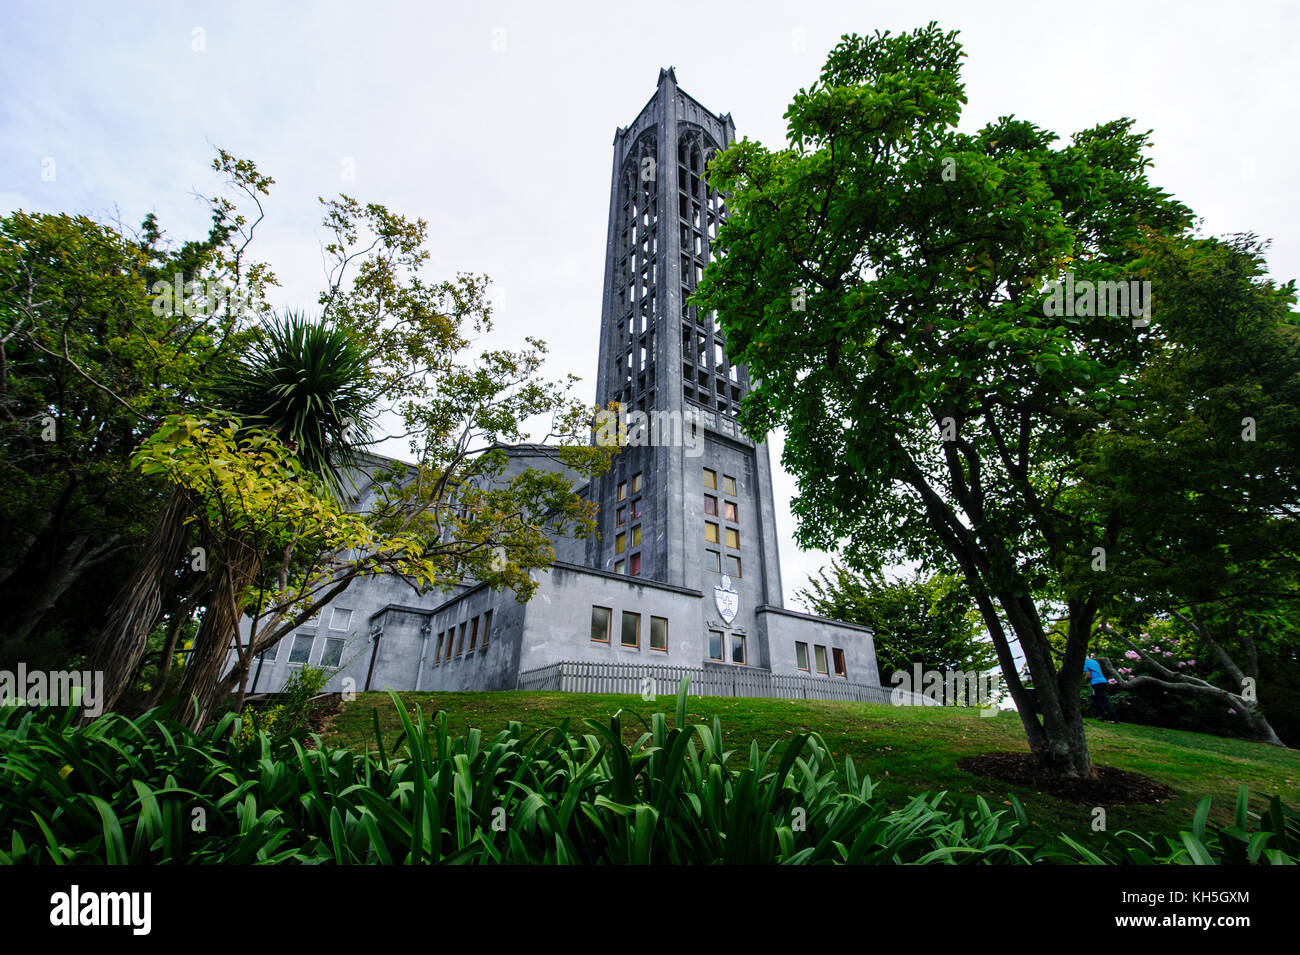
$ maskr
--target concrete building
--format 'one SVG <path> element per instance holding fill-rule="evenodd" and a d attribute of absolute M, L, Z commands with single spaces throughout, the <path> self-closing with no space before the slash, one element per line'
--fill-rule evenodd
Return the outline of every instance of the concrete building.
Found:
<path fill-rule="evenodd" d="M 869 630 L 784 609 L 768 447 L 742 435 L 734 417 L 750 383 L 745 367 L 730 362 L 716 317 L 686 304 L 707 264 L 725 210 L 723 198 L 702 178 L 707 160 L 736 137 L 731 116 L 712 113 L 678 87 L 673 69 L 661 71 L 656 92 L 631 124 L 615 133 L 596 389 L 597 404 L 623 406 L 631 438 L 609 473 L 580 488 L 599 508 L 599 539 L 556 541 L 556 558 L 527 604 L 472 582 L 448 594 L 420 596 L 398 578 L 358 581 L 306 626 L 256 663 L 249 685 L 254 692 L 280 689 L 294 667 L 307 663 L 332 669 L 329 689 L 561 689 L 616 692 L 672 692 L 683 674 L 698 692 L 727 695 L 811 697 L 888 701 L 879 684 L 873 640 Z M 509 447 L 510 468 L 557 467 L 543 447 Z M 358 487 L 358 505 L 364 507 L 369 488 Z"/>

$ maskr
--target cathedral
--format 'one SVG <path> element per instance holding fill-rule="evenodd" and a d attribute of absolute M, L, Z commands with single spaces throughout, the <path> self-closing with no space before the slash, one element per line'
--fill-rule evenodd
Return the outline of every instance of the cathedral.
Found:
<path fill-rule="evenodd" d="M 679 88 L 672 68 L 660 72 L 656 91 L 630 125 L 615 133 L 595 398 L 602 408 L 616 402 L 625 410 L 631 437 L 607 474 L 580 485 L 577 492 L 599 505 L 599 534 L 585 541 L 557 538 L 555 558 L 527 604 L 472 581 L 450 593 L 418 595 L 400 578 L 359 579 L 310 623 L 258 658 L 248 681 L 251 693 L 279 690 L 296 667 L 308 664 L 330 670 L 329 690 L 561 690 L 620 693 L 672 693 L 685 675 L 694 694 L 889 701 L 889 691 L 880 688 L 872 633 L 866 628 L 784 609 L 768 447 L 741 434 L 735 415 L 750 384 L 745 366 L 730 363 L 716 317 L 687 304 L 706 266 L 725 211 L 724 200 L 704 179 L 706 163 L 736 138 L 731 115 L 716 115 Z M 521 444 L 508 449 L 511 469 L 560 467 L 542 448 Z M 358 505 L 364 507 L 369 489 L 358 487 Z"/>

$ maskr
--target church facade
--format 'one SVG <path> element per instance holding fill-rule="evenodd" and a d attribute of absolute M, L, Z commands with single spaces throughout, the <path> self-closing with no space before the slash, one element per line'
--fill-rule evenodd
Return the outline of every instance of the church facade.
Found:
<path fill-rule="evenodd" d="M 745 367 L 729 362 L 717 319 L 688 305 L 725 215 L 724 199 L 704 181 L 705 164 L 736 137 L 731 116 L 713 114 L 681 89 L 671 68 L 660 72 L 656 92 L 630 125 L 615 134 L 596 388 L 597 404 L 622 407 L 632 436 L 608 472 L 578 490 L 599 505 L 599 535 L 585 541 L 556 539 L 556 560 L 536 577 L 540 586 L 527 604 L 472 581 L 450 593 L 419 595 L 398 578 L 359 579 L 316 618 L 254 663 L 250 692 L 280 690 L 295 668 L 309 663 L 332 671 L 327 689 L 463 690 L 558 689 L 593 692 L 672 693 L 683 675 L 691 678 L 692 691 L 718 695 L 830 698 L 888 702 L 879 682 L 872 633 L 865 628 L 784 609 L 768 447 L 741 434 L 735 415 L 750 383 Z M 526 445 L 507 448 L 511 469 L 560 467 L 544 448 Z M 369 488 L 360 486 L 357 505 L 364 507 Z"/>

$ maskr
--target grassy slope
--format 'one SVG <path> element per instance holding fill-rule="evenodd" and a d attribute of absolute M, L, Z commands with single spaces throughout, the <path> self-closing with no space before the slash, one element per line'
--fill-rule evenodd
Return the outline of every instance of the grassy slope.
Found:
<path fill-rule="evenodd" d="M 737 765 L 745 763 L 750 739 L 758 739 L 761 749 L 801 731 L 819 732 L 840 763 L 850 755 L 860 771 L 880 783 L 879 794 L 891 805 L 901 805 L 915 792 L 947 790 L 955 794 L 981 794 L 997 809 L 1010 791 L 1019 796 L 1035 824 L 1083 838 L 1091 834 L 1092 808 L 1065 802 L 1039 792 L 974 776 L 956 768 L 958 758 L 990 752 L 1028 750 L 1018 715 L 1009 712 L 986 718 L 973 709 L 913 707 L 822 701 L 693 697 L 687 710 L 690 723 L 721 721 L 727 744 L 736 750 Z M 1291 805 L 1300 805 L 1300 752 L 1195 733 L 1124 724 L 1115 726 L 1088 720 L 1087 731 L 1094 763 L 1146 774 L 1174 788 L 1178 797 L 1160 806 L 1108 806 L 1107 828 L 1170 833 L 1189 826 L 1196 803 L 1205 795 L 1214 796 L 1213 820 L 1227 824 L 1239 784 L 1250 786 L 1253 808 L 1259 809 L 1261 795 L 1278 795 Z M 476 726 L 489 735 L 518 719 L 527 730 L 548 728 L 568 717 L 578 730 L 586 719 L 604 720 L 621 707 L 631 743 L 644 728 L 631 714 L 673 713 L 673 698 L 666 695 L 649 704 L 638 697 L 564 693 L 478 692 L 471 693 L 398 693 L 409 710 L 419 706 L 427 716 L 444 709 L 455 733 Z M 372 712 L 377 709 L 386 746 L 401 734 L 396 713 L 386 693 L 362 693 L 334 719 L 323 734 L 326 741 L 361 751 L 374 743 Z"/>

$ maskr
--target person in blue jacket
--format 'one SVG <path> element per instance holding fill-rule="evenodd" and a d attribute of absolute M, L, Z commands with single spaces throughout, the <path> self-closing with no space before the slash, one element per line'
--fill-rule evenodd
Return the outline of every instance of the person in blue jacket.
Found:
<path fill-rule="evenodd" d="M 1090 653 L 1084 663 L 1084 672 L 1090 676 L 1094 713 L 1098 719 L 1105 719 L 1111 723 L 1119 723 L 1116 712 L 1108 696 L 1108 679 L 1104 676 L 1094 653 Z"/>

